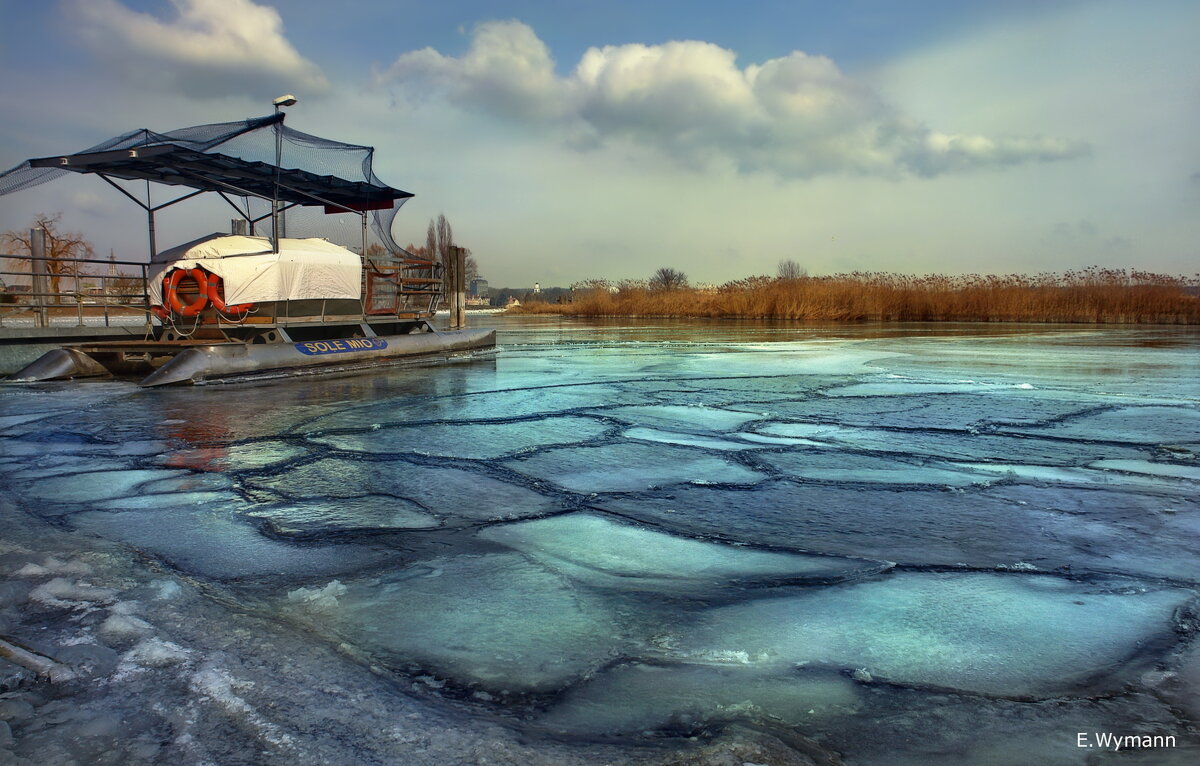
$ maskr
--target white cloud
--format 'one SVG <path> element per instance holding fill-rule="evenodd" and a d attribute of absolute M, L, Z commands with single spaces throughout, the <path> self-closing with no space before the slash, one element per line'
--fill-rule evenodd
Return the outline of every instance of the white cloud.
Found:
<path fill-rule="evenodd" d="M 65 9 L 85 44 L 100 58 L 114 65 L 123 75 L 144 84 L 178 89 L 190 97 L 209 98 L 241 94 L 265 99 L 288 90 L 313 96 L 328 90 L 328 82 L 318 67 L 300 55 L 284 35 L 281 15 L 272 7 L 256 5 L 252 0 L 171 0 L 179 17 L 169 21 L 131 10 L 115 0 L 69 0 Z"/>
<path fill-rule="evenodd" d="M 556 127 L 577 148 L 622 142 L 654 150 L 695 169 L 724 164 L 744 172 L 762 172 L 787 177 L 805 177 L 838 172 L 886 176 L 915 175 L 924 176 L 1078 157 L 1089 149 L 1081 142 L 1054 138 L 969 135 L 940 133 L 909 117 L 865 85 L 843 74 L 831 59 L 798 52 L 740 69 L 733 51 L 702 41 L 674 41 L 659 45 L 632 44 L 588 49 L 569 76 L 558 76 L 549 49 L 526 24 L 510 21 L 483 23 L 476 28 L 468 51 L 462 57 L 447 57 L 430 48 L 403 54 L 380 77 L 421 99 L 438 93 L 461 107 L 480 110 L 524 124 Z"/>
<path fill-rule="evenodd" d="M 542 119 L 560 116 L 556 111 L 563 107 L 567 88 L 554 74 L 555 64 L 547 47 L 528 26 L 517 22 L 491 22 L 476 28 L 471 49 L 461 58 L 446 57 L 429 47 L 401 55 L 383 78 L 423 83 L 442 89 L 456 102 L 476 105 L 498 114 L 519 119 Z"/>

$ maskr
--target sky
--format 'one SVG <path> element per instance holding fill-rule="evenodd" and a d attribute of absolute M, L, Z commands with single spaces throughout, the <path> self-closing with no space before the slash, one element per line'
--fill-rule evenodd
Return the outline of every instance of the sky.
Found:
<path fill-rule="evenodd" d="M 376 148 L 375 171 L 385 182 L 414 193 L 393 225 L 396 241 L 421 243 L 428 219 L 444 213 L 492 285 L 564 285 L 590 278 L 644 278 L 663 265 L 686 272 L 694 283 L 719 283 L 775 271 L 779 260 L 792 259 L 814 275 L 863 270 L 914 273 L 1038 273 L 1097 265 L 1191 275 L 1200 270 L 1200 3 L 1161 1 L 840 2 L 549 0 L 442 2 L 343 0 L 0 0 L 0 170 L 34 157 L 74 152 L 134 128 L 168 129 L 269 114 L 274 96 L 295 93 L 286 123 L 297 130 Z M 147 255 L 144 213 L 96 178 L 70 176 L 0 200 L 0 230 L 26 229 L 36 213 L 62 213 L 63 227 L 86 233 L 100 255 L 143 261 Z M 228 227 L 229 209 L 191 201 L 159 215 L 159 248 Z"/>

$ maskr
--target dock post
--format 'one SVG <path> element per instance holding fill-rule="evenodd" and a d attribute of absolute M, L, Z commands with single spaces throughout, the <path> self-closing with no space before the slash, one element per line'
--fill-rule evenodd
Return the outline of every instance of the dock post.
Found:
<path fill-rule="evenodd" d="M 449 284 L 450 294 L 450 329 L 462 329 L 466 327 L 465 306 L 465 251 L 463 247 L 452 246 L 451 250 Z"/>
<path fill-rule="evenodd" d="M 463 247 L 457 248 L 456 265 L 456 273 L 457 285 L 456 290 L 458 295 L 459 315 L 459 324 L 460 328 L 466 328 L 467 324 L 466 317 L 466 271 L 465 267 L 466 251 Z"/>
<path fill-rule="evenodd" d="M 30 230 L 30 248 L 32 277 L 31 290 L 33 294 L 35 308 L 35 327 L 49 327 L 49 319 L 47 306 L 49 295 L 48 273 L 46 257 L 46 231 L 42 228 L 35 228 Z"/>
<path fill-rule="evenodd" d="M 455 262 L 454 251 L 450 248 L 443 260 L 442 287 L 445 299 L 445 304 L 449 312 L 448 329 L 456 329 L 455 324 L 457 316 L 455 302 L 455 282 L 454 269 Z"/>

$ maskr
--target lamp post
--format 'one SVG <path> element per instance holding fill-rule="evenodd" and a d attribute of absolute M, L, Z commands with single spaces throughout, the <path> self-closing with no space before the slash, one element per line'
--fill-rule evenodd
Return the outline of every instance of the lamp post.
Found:
<path fill-rule="evenodd" d="M 282 117 L 275 125 L 275 159 L 274 190 L 272 202 L 272 225 L 273 253 L 279 253 L 280 228 L 281 214 L 279 200 L 279 188 L 282 145 Z M 286 94 L 273 100 L 274 113 L 279 115 L 282 107 L 289 107 L 297 103 L 298 99 L 293 94 Z"/>

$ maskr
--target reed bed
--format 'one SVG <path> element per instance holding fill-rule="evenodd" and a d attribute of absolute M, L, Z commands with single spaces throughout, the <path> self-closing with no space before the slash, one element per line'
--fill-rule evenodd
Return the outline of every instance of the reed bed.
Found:
<path fill-rule="evenodd" d="M 748 318 L 831 321 L 965 321 L 1004 322 L 1200 324 L 1200 279 L 1096 267 L 1062 274 L 1012 275 L 911 276 L 874 272 L 860 272 L 793 279 L 754 277 L 707 289 L 652 290 L 643 283 L 626 281 L 615 285 L 596 280 L 576 286 L 568 303 L 529 302 L 510 310 L 516 313 L 612 316 Z"/>

